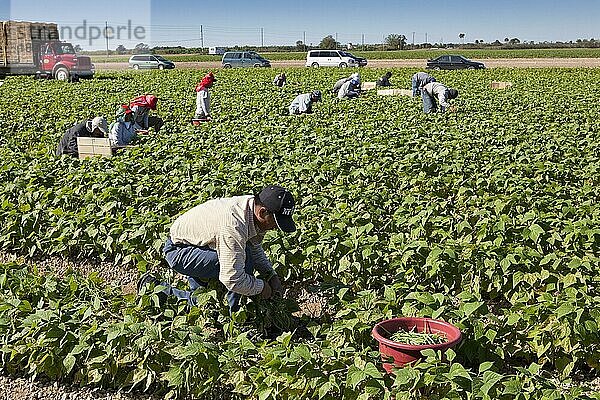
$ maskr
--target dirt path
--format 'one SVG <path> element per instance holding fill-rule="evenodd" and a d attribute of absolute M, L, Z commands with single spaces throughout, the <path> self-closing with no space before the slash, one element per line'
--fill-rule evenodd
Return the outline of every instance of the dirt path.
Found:
<path fill-rule="evenodd" d="M 480 60 L 489 68 L 568 68 L 579 67 L 600 68 L 600 58 L 517 58 L 515 59 L 484 59 Z M 426 59 L 393 59 L 387 60 L 381 59 L 369 60 L 368 68 L 396 68 L 407 67 L 422 68 L 426 66 Z M 177 62 L 176 67 L 180 69 L 216 69 L 221 67 L 221 63 L 217 61 L 211 61 L 207 62 Z M 97 71 L 106 71 L 125 70 L 129 69 L 128 63 L 118 62 L 112 63 L 95 63 Z M 304 60 L 283 60 L 281 61 L 272 61 L 272 67 L 279 68 L 304 67 Z"/>

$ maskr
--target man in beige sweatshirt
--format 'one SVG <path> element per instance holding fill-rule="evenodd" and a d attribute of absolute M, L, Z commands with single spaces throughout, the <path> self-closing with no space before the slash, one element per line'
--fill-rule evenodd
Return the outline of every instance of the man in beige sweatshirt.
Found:
<path fill-rule="evenodd" d="M 187 300 L 192 304 L 196 303 L 191 293 L 196 289 L 205 286 L 208 280 L 217 279 L 228 289 L 228 300 L 231 312 L 239 311 L 241 296 L 259 295 L 267 300 L 276 292 L 282 293 L 282 285 L 263 249 L 261 243 L 267 231 L 278 228 L 285 232 L 294 232 L 296 227 L 292 217 L 295 206 L 294 196 L 281 186 L 272 185 L 263 189 L 259 194 L 213 199 L 194 207 L 178 217 L 170 228 L 170 236 L 165 243 L 164 250 L 165 258 L 172 269 L 188 277 L 190 291 L 179 290 L 166 283 L 159 283 L 167 288 L 163 292 Z M 146 273 L 140 280 L 138 288 L 151 282 L 158 284 L 157 279 Z M 254 276 L 255 269 L 260 273 L 260 279 Z"/>

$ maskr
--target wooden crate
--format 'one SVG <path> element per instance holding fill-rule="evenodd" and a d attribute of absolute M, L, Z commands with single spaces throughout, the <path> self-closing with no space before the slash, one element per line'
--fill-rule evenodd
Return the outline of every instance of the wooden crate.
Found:
<path fill-rule="evenodd" d="M 376 88 L 376 82 L 363 82 L 361 86 L 361 90 L 365 91 L 367 90 L 371 90 Z"/>
<path fill-rule="evenodd" d="M 512 86 L 512 82 L 507 82 L 493 81 L 491 84 L 491 88 L 494 89 L 506 89 L 511 87 Z"/>
<path fill-rule="evenodd" d="M 412 90 L 404 89 L 384 89 L 380 90 L 377 90 L 377 95 L 390 96 L 411 96 L 412 98 Z"/>
<path fill-rule="evenodd" d="M 82 137 L 78 137 L 77 139 L 79 159 L 84 159 L 93 156 L 111 157 L 113 154 L 113 149 L 108 138 L 100 138 Z"/>

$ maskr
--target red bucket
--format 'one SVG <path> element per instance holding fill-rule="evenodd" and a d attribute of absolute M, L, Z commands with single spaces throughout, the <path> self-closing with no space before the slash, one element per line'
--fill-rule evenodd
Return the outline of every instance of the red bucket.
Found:
<path fill-rule="evenodd" d="M 378 342 L 384 368 L 389 374 L 393 367 L 402 367 L 423 358 L 421 351 L 426 349 L 441 350 L 446 350 L 458 344 L 461 340 L 462 336 L 460 330 L 451 324 L 443 321 L 428 318 L 410 317 L 401 317 L 380 322 L 376 324 L 372 331 L 372 335 Z M 387 337 L 401 330 L 408 331 L 413 330 L 419 333 L 439 333 L 446 337 L 447 341 L 443 343 L 430 345 L 413 345 L 392 341 Z M 389 362 L 391 357 L 393 360 L 393 364 Z"/>

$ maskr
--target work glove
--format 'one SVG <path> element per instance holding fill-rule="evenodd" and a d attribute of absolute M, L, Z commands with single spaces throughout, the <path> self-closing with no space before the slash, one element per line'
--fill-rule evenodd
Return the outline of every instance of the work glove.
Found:
<path fill-rule="evenodd" d="M 273 294 L 279 294 L 281 297 L 283 294 L 283 288 L 280 280 L 278 276 L 276 275 L 275 275 L 269 279 L 269 284 L 272 289 Z"/>
<path fill-rule="evenodd" d="M 268 299 L 272 297 L 273 292 L 271 287 L 267 281 L 264 281 L 264 286 L 262 292 L 260 293 L 260 297 L 263 299 Z"/>

